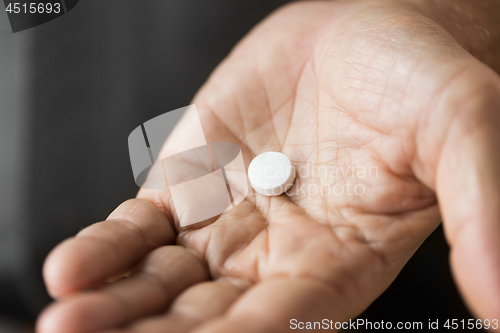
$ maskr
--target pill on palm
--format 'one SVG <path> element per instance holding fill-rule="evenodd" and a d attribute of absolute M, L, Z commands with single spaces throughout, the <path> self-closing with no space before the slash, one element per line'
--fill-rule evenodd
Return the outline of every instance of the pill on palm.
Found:
<path fill-rule="evenodd" d="M 295 179 L 295 169 L 286 155 L 278 152 L 265 152 L 255 157 L 250 164 L 248 170 L 248 177 L 253 188 L 260 194 L 267 196 L 277 196 L 287 191 L 292 185 Z"/>

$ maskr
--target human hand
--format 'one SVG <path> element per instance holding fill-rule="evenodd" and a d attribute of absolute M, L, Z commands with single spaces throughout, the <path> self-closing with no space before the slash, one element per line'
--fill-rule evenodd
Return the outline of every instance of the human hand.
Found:
<path fill-rule="evenodd" d="M 376 1 L 312 2 L 294 4 L 281 9 L 253 30 L 217 69 L 195 98 L 208 140 L 234 142 L 242 148 L 246 164 L 258 153 L 271 150 L 285 153 L 299 171 L 302 166 L 337 167 L 341 175 L 299 173 L 289 196 L 263 197 L 251 191 L 246 200 L 209 225 L 199 229 L 179 230 L 172 220 L 169 191 L 141 190 L 136 198 L 120 205 L 105 222 L 94 224 L 57 247 L 48 257 L 44 270 L 48 290 L 59 300 L 42 314 L 38 324 L 39 333 L 76 332 L 288 332 L 291 318 L 300 321 L 343 321 L 358 315 L 389 286 L 407 261 L 443 218 L 446 235 L 452 249 L 451 258 L 454 275 L 465 300 L 477 316 L 491 320 L 500 317 L 500 182 L 498 176 L 500 159 L 496 153 L 500 140 L 500 78 L 491 68 L 500 68 L 490 41 L 498 36 L 490 28 L 461 31 L 454 25 L 462 18 L 433 10 L 429 1 Z M 192 115 L 186 114 L 165 146 L 184 140 L 182 130 L 190 127 Z M 362 177 L 341 176 L 350 167 L 378 173 Z M 361 195 L 347 193 L 348 182 L 365 189 Z M 131 271 L 128 277 L 109 284 L 103 282 Z M 323 194 L 312 191 L 314 184 L 333 191 Z"/>

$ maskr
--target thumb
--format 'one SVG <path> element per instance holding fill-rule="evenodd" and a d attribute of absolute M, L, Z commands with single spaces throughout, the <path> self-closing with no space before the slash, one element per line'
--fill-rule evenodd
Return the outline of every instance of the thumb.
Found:
<path fill-rule="evenodd" d="M 500 78 L 484 65 L 474 61 L 473 65 L 450 84 L 449 96 L 442 96 L 445 105 L 439 109 L 447 110 L 447 126 L 440 145 L 441 150 L 436 161 L 434 171 L 435 179 L 434 186 L 437 194 L 447 239 L 451 247 L 451 263 L 455 279 L 461 292 L 469 306 L 476 316 L 489 320 L 500 319 L 500 128 Z"/>

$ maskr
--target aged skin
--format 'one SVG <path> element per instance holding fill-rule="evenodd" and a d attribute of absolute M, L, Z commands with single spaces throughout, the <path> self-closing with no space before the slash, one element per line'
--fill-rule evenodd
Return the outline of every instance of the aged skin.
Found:
<path fill-rule="evenodd" d="M 49 292 L 58 300 L 41 315 L 37 328 L 40 333 L 77 332 L 288 332 L 290 319 L 301 321 L 346 320 L 359 314 L 386 289 L 427 236 L 443 221 L 450 247 L 454 277 L 470 309 L 480 318 L 500 318 L 500 130 L 500 70 L 498 1 L 402 1 L 368 0 L 296 3 L 280 9 L 249 33 L 212 75 L 193 100 L 202 112 L 208 141 L 236 142 L 243 150 L 246 163 L 263 151 L 282 151 L 296 165 L 377 167 L 377 176 L 357 179 L 367 190 L 362 196 L 297 192 L 289 196 L 263 197 L 251 192 L 245 201 L 210 225 L 194 230 L 177 230 L 170 213 L 169 193 L 142 189 L 136 198 L 120 205 L 106 221 L 91 226 L 57 247 L 46 260 L 44 275 Z M 348 179 L 298 173 L 295 186 L 347 184 Z M 190 114 L 185 116 L 164 148 L 189 140 Z M 130 271 L 130 277 L 103 286 L 103 282 Z"/>

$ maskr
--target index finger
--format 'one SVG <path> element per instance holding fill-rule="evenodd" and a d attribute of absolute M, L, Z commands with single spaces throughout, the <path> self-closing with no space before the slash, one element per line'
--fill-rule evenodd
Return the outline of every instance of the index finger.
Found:
<path fill-rule="evenodd" d="M 92 225 L 84 229 L 74 237 L 67 240 L 60 244 L 50 253 L 45 262 L 43 274 L 49 293 L 54 297 L 62 297 L 102 283 L 107 279 L 129 270 L 150 251 L 158 247 L 174 243 L 176 236 L 168 217 L 155 206 L 151 201 L 142 199 L 132 199 L 123 203 L 111 213 L 107 220 Z"/>

